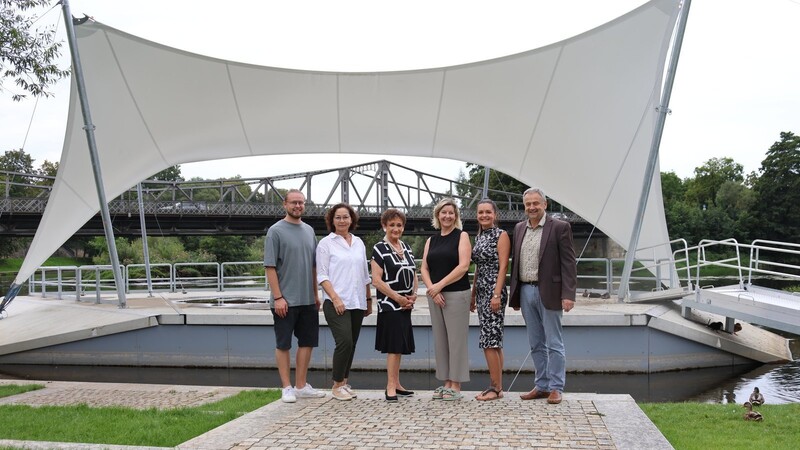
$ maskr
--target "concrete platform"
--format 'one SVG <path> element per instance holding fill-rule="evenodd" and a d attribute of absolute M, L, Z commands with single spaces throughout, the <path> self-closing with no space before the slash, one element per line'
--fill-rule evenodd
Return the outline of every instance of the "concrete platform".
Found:
<path fill-rule="evenodd" d="M 548 405 L 544 400 L 522 401 L 516 393 L 507 393 L 500 401 L 480 402 L 473 399 L 476 392 L 465 392 L 464 400 L 448 402 L 432 399 L 430 392 L 420 392 L 393 405 L 383 400 L 383 391 L 359 391 L 358 399 L 341 403 L 330 396 L 288 404 L 277 401 L 177 446 L 181 449 L 208 450 L 287 448 L 343 449 L 414 448 L 491 448 L 508 449 L 527 448 L 672 449 L 670 444 L 628 395 L 565 394 L 561 405 Z M 122 405 L 132 407 L 172 408 L 219 400 L 246 388 L 63 382 L 38 382 L 47 385 L 45 389 L 0 399 L 0 404 L 58 405 L 84 403 L 93 406 Z M 36 449 L 135 449 L 154 448 L 95 444 L 0 440 L 0 445 Z M 31 381 L 0 380 L 0 383 L 35 383 Z"/>
<path fill-rule="evenodd" d="M 8 316 L 0 321 L 0 364 L 93 365 L 128 366 L 274 368 L 274 335 L 271 331 L 272 316 L 264 305 L 205 306 L 183 303 L 187 300 L 215 297 L 267 297 L 262 290 L 250 292 L 162 294 L 152 297 L 141 294 L 130 295 L 125 310 L 112 303 L 36 297 L 18 297 L 10 307 Z M 619 303 L 614 300 L 580 297 L 574 310 L 563 316 L 568 371 L 649 373 L 671 370 L 729 366 L 757 362 L 768 363 L 792 360 L 786 338 L 747 324 L 737 335 L 717 332 L 704 326 L 713 316 L 697 312 L 689 320 L 681 317 L 679 305 L 671 301 L 658 304 Z M 433 341 L 427 303 L 423 299 L 412 314 L 418 351 L 404 358 L 404 369 L 429 371 L 433 365 Z M 508 308 L 506 315 L 505 339 L 506 369 L 515 371 L 524 365 L 529 348 L 521 314 Z M 386 359 L 372 348 L 377 313 L 365 318 L 353 369 L 384 370 Z M 312 368 L 328 368 L 334 344 L 321 313 L 321 342 L 311 361 Z M 478 319 L 474 313 L 470 318 L 470 365 L 472 370 L 485 370 L 485 360 L 477 347 Z"/>

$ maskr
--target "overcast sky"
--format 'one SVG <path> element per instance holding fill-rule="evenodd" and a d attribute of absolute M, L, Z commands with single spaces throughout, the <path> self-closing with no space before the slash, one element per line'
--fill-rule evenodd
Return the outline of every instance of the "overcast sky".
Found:
<path fill-rule="evenodd" d="M 640 0 L 593 1 L 589 0 L 529 1 L 342 0 L 244 1 L 142 0 L 134 2 L 99 0 L 71 0 L 70 5 L 74 16 L 88 15 L 105 24 L 159 43 L 206 55 L 248 63 L 310 70 L 363 71 L 415 69 L 473 62 L 529 50 L 588 30 L 645 3 Z M 730 157 L 744 166 L 746 174 L 759 168 L 767 150 L 783 130 L 800 134 L 800 38 L 796 29 L 800 19 L 800 0 L 695 0 L 692 5 L 661 148 L 661 171 L 674 171 L 683 178 L 693 176 L 693 169 L 712 157 Z M 0 152 L 22 147 L 35 158 L 35 168 L 46 160 L 59 161 L 67 116 L 68 82 L 60 82 L 53 98 L 13 102 L 7 93 L 0 95 Z M 285 157 L 262 157 L 253 161 L 231 160 L 181 165 L 184 177 L 258 177 L 289 172 Z M 390 160 L 454 178 L 463 162 L 386 157 Z M 375 155 L 346 157 L 328 156 L 307 159 L 304 169 L 330 168 L 374 160 Z M 55 23 L 64 36 L 59 6 L 40 19 L 39 24 Z M 6 79 L 4 89 L 17 89 Z"/>

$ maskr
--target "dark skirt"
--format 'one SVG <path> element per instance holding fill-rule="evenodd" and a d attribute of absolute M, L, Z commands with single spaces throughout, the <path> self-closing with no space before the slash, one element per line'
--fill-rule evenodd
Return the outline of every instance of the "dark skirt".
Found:
<path fill-rule="evenodd" d="M 379 313 L 377 319 L 375 349 L 383 353 L 402 354 L 406 355 L 414 353 L 415 347 L 410 309 L 402 311 L 387 311 Z"/>

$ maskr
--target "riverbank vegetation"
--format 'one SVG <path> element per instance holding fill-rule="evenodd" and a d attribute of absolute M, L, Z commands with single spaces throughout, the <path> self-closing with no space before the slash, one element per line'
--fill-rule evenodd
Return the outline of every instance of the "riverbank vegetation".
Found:
<path fill-rule="evenodd" d="M 760 422 L 745 421 L 743 417 L 746 410 L 741 404 L 668 403 L 642 403 L 640 407 L 675 449 L 694 449 L 723 448 L 727 450 L 759 448 L 780 449 L 796 449 L 800 438 L 800 429 L 797 419 L 800 415 L 800 404 L 762 405 L 757 409 L 765 418 Z"/>
<path fill-rule="evenodd" d="M 152 409 L 140 410 L 120 407 L 56 406 L 0 405 L 0 439 L 85 443 L 163 447 L 173 447 L 180 444 L 274 401 L 281 397 L 277 390 L 248 390 L 219 401 L 195 407 L 168 409 Z"/>

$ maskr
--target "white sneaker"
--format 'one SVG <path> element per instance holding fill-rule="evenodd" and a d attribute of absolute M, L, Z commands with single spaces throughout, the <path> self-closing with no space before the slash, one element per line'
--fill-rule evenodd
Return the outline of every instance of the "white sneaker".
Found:
<path fill-rule="evenodd" d="M 307 382 L 304 387 L 300 389 L 295 388 L 294 390 L 296 398 L 323 398 L 326 394 L 323 392 L 315 389 Z"/>
<path fill-rule="evenodd" d="M 332 395 L 334 399 L 345 401 L 351 400 L 353 397 L 348 391 L 345 386 L 340 386 L 340 387 L 332 389 Z"/>
<path fill-rule="evenodd" d="M 295 390 L 292 386 L 289 386 L 282 389 L 282 396 L 281 398 L 282 402 L 287 403 L 295 403 L 297 399 L 296 395 Z"/>
<path fill-rule="evenodd" d="M 357 398 L 357 394 L 355 390 L 348 384 L 347 384 L 343 386 L 343 387 L 352 398 Z"/>

